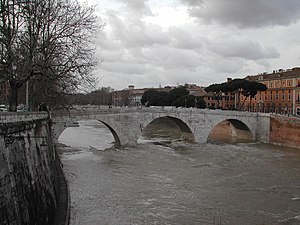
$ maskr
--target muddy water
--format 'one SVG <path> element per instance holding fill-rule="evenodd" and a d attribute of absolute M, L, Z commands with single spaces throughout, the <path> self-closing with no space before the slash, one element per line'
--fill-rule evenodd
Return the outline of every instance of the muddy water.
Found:
<path fill-rule="evenodd" d="M 80 128 L 68 128 L 62 135 L 59 140 L 70 147 L 60 148 L 65 171 L 70 185 L 72 210 L 71 215 L 71 225 L 132 224 L 210 224 L 250 225 L 300 224 L 300 152 L 290 149 L 253 143 L 232 145 L 194 144 L 183 143 L 174 131 L 175 137 L 170 138 L 172 127 L 150 129 L 144 133 L 146 137 L 141 137 L 137 146 L 120 149 L 112 147 L 113 138 L 108 129 L 94 121 L 80 122 Z"/>

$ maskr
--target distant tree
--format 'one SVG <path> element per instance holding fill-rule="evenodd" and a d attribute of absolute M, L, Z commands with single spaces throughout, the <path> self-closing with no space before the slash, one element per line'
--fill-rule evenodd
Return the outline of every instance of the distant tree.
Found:
<path fill-rule="evenodd" d="M 185 87 L 179 87 L 167 92 L 154 90 L 152 89 L 145 91 L 142 97 L 141 102 L 143 105 L 162 106 L 170 106 L 170 105 L 178 107 L 190 107 L 205 108 L 206 106 L 205 101 L 200 97 L 196 97 L 192 95 L 189 95 L 189 93 L 186 89 Z"/>
<path fill-rule="evenodd" d="M 169 104 L 169 94 L 166 92 L 165 92 L 162 91 L 158 92 L 151 96 L 149 102 L 150 105 L 159 106 L 168 106 Z"/>
<path fill-rule="evenodd" d="M 244 104 L 245 100 L 249 98 L 250 98 L 250 102 L 254 97 L 258 91 L 264 91 L 268 88 L 263 84 L 255 81 L 251 81 L 243 79 L 235 79 L 231 81 L 218 84 L 213 84 L 204 89 L 207 92 L 212 92 L 216 98 L 219 106 L 219 101 L 223 93 L 227 94 L 230 93 L 228 92 L 241 94 L 246 97 L 243 102 L 241 105 L 239 101 L 237 104 L 239 106 L 238 110 L 240 110 Z"/>
<path fill-rule="evenodd" d="M 191 108 L 189 107 L 202 108 L 206 108 L 206 104 L 203 98 L 199 97 L 196 97 L 192 95 L 184 95 L 186 96 L 181 96 L 181 97 L 177 99 L 173 102 L 174 106 L 179 107 L 184 107 Z"/>
<path fill-rule="evenodd" d="M 71 94 L 67 96 L 67 98 L 66 102 L 67 102 L 71 105 L 85 105 L 89 104 L 94 105 L 111 105 L 112 103 L 112 89 L 109 87 L 102 87 L 102 88 L 87 93 L 83 93 Z"/>
<path fill-rule="evenodd" d="M 203 98 L 204 97 L 195 97 L 196 108 L 203 108 L 201 109 L 206 108 L 206 103 Z"/>
<path fill-rule="evenodd" d="M 175 103 L 174 101 L 182 97 L 183 96 L 185 96 L 189 94 L 189 93 L 185 87 L 181 86 L 179 87 L 174 89 L 169 92 L 169 98 L 171 105 L 174 105 L 175 107 Z"/>
<path fill-rule="evenodd" d="M 151 89 L 146 91 L 145 91 L 141 99 L 141 103 L 144 105 L 150 104 L 149 103 L 150 99 L 152 95 L 155 95 L 158 91 Z"/>

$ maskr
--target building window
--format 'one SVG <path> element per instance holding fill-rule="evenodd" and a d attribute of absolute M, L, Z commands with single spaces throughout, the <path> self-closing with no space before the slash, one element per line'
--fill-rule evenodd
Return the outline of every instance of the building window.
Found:
<path fill-rule="evenodd" d="M 282 96 L 282 100 L 284 100 L 285 99 L 285 95 L 283 91 Z"/>
<path fill-rule="evenodd" d="M 277 101 L 279 97 L 278 95 L 278 91 L 276 91 L 275 98 Z"/>
<path fill-rule="evenodd" d="M 270 88 L 273 88 L 273 82 L 270 82 Z"/>
<path fill-rule="evenodd" d="M 299 115 L 300 115 L 300 108 L 297 108 L 296 114 Z"/>
<path fill-rule="evenodd" d="M 270 93 L 270 101 L 274 100 L 273 99 L 273 95 L 271 91 Z"/>
<path fill-rule="evenodd" d="M 291 91 L 289 91 L 288 96 L 288 100 L 291 101 Z"/>

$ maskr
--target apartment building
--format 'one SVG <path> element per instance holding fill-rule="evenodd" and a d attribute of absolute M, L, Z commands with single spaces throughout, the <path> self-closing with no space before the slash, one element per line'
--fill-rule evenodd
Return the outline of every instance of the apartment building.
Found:
<path fill-rule="evenodd" d="M 235 105 L 235 94 L 233 93 L 223 93 L 219 96 L 214 96 L 213 93 L 206 93 L 203 97 L 206 104 L 207 108 L 216 109 L 233 110 L 236 108 Z"/>
<path fill-rule="evenodd" d="M 247 111 L 260 112 L 272 113 L 285 114 L 295 114 L 300 115 L 300 67 L 295 68 L 286 70 L 280 69 L 269 74 L 265 73 L 253 76 L 248 76 L 244 79 L 260 82 L 266 85 L 268 89 L 262 92 L 258 92 L 253 100 L 247 99 L 243 106 L 243 110 Z M 246 97 L 240 96 L 240 100 L 244 101 Z"/>
<path fill-rule="evenodd" d="M 203 96 L 204 100 L 206 103 L 207 108 L 216 109 L 232 110 L 236 109 L 236 103 L 235 99 L 236 99 L 235 93 L 229 93 L 231 92 L 225 93 L 221 93 L 221 95 L 217 96 L 216 96 L 212 93 L 206 93 L 204 90 L 204 94 Z M 229 82 L 233 79 L 230 78 L 227 78 L 227 82 Z"/>

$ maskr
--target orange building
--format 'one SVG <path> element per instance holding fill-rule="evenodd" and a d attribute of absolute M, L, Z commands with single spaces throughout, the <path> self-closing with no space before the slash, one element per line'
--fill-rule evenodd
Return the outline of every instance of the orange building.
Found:
<path fill-rule="evenodd" d="M 206 104 L 207 108 L 216 109 L 230 110 L 234 110 L 235 108 L 235 94 L 233 93 L 222 93 L 222 95 L 220 96 L 215 96 L 211 93 L 206 93 L 203 97 Z"/>
<path fill-rule="evenodd" d="M 266 85 L 268 89 L 262 92 L 258 92 L 253 100 L 247 99 L 243 106 L 243 110 L 247 111 L 258 112 L 274 113 L 283 114 L 293 114 L 300 115 L 300 68 L 293 68 L 293 69 L 273 71 L 273 73 L 269 74 L 265 73 L 254 76 L 248 76 L 244 79 L 260 82 Z M 240 96 L 240 102 L 244 101 L 246 97 Z"/>
<path fill-rule="evenodd" d="M 207 108 L 215 109 L 234 110 L 236 107 L 236 105 L 235 98 L 236 100 L 235 93 L 229 93 L 231 92 L 226 93 L 222 93 L 220 96 L 216 96 L 212 93 L 206 93 L 204 90 L 205 94 L 203 94 L 203 98 L 206 103 Z M 233 79 L 230 78 L 227 78 L 227 82 L 229 82 Z"/>

